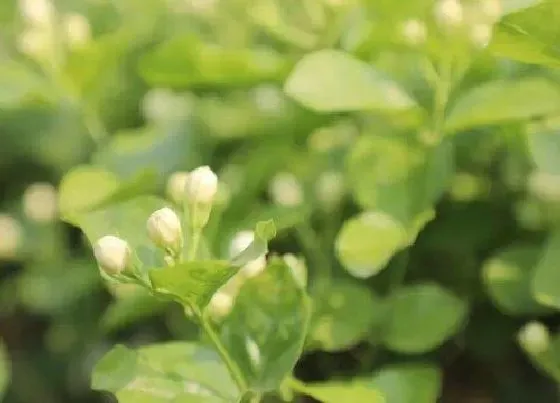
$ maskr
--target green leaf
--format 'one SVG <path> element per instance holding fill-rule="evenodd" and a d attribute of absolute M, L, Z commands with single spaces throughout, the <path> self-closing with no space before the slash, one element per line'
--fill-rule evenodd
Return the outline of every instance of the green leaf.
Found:
<path fill-rule="evenodd" d="M 269 49 L 255 49 L 229 48 L 203 42 L 195 36 L 188 35 L 175 37 L 160 45 L 153 51 L 142 57 L 139 66 L 141 76 L 152 86 L 173 87 L 216 86 L 223 86 L 248 84 L 280 79 L 286 74 L 289 67 L 289 63 L 278 54 Z"/>
<path fill-rule="evenodd" d="M 10 367 L 7 354 L 4 345 L 0 339 L 0 401 L 4 395 L 9 383 L 11 374 Z"/>
<path fill-rule="evenodd" d="M 406 245 L 408 238 L 406 229 L 396 220 L 388 214 L 376 211 L 363 212 L 357 216 L 346 221 L 338 235 L 335 246 L 337 255 L 345 269 L 356 278 L 367 278 L 380 272 L 387 264 L 393 255 Z"/>
<path fill-rule="evenodd" d="M 368 287 L 356 282 L 336 280 L 329 290 L 327 296 L 321 295 L 317 305 L 321 310 L 314 315 L 310 331 L 309 340 L 310 345 L 325 351 L 336 351 L 345 350 L 366 338 L 374 324 L 380 322 L 383 312 L 382 300 L 373 294 Z"/>
<path fill-rule="evenodd" d="M 543 116 L 560 111 L 560 88 L 554 83 L 542 78 L 534 77 L 515 80 L 498 80 L 485 83 L 466 92 L 455 102 L 447 118 L 445 126 L 446 131 L 453 132 L 476 126 L 489 125 L 515 120 L 521 120 L 533 117 Z"/>
<path fill-rule="evenodd" d="M 285 377 L 291 373 L 302 351 L 310 317 L 310 302 L 305 292 L 299 285 L 291 270 L 282 259 L 273 258 L 265 270 L 257 276 L 246 281 L 240 291 L 232 311 L 222 322 L 220 336 L 224 344 L 241 370 L 251 389 L 257 391 L 264 391 L 277 389 Z"/>
<path fill-rule="evenodd" d="M 441 373 L 437 367 L 427 364 L 403 364 L 401 365 L 391 365 L 383 368 L 375 374 L 372 380 L 371 385 L 377 389 L 383 396 L 386 403 L 434 403 L 438 401 L 442 384 Z"/>
<path fill-rule="evenodd" d="M 286 82 L 284 89 L 287 95 L 291 97 L 309 109 L 322 112 L 362 111 L 369 110 L 394 111 L 402 111 L 412 108 L 415 104 L 408 94 L 394 82 L 383 76 L 366 63 L 360 61 L 341 51 L 330 49 L 325 49 L 309 54 L 299 61 Z"/>
<path fill-rule="evenodd" d="M 153 212 L 166 206 L 166 202 L 158 198 L 150 196 L 142 196 L 121 203 L 108 205 L 104 208 L 76 215 L 73 219 L 73 223 L 79 227 L 86 235 L 90 243 L 94 245 L 97 240 L 106 235 L 114 235 L 120 237 L 128 242 L 136 257 L 135 262 L 141 273 L 146 274 L 149 268 L 160 267 L 163 262 L 163 252 L 157 248 L 149 238 L 146 229 L 146 221 Z"/>
<path fill-rule="evenodd" d="M 61 215 L 66 221 L 73 223 L 75 215 L 93 210 L 105 205 L 129 199 L 150 189 L 153 187 L 154 179 L 153 174 L 149 171 L 141 171 L 131 180 L 124 182 L 119 179 L 116 175 L 100 167 L 89 165 L 82 165 L 74 168 L 65 175 L 61 182 L 59 192 L 59 207 Z"/>
<path fill-rule="evenodd" d="M 532 315 L 546 313 L 547 309 L 536 302 L 531 292 L 531 282 L 535 268 L 541 255 L 541 249 L 531 245 L 514 245 L 503 250 L 486 262 L 483 267 L 483 280 L 488 292 L 498 307 L 506 313 L 512 315 Z"/>
<path fill-rule="evenodd" d="M 332 381 L 326 382 L 307 384 L 298 383 L 293 385 L 295 389 L 299 392 L 312 397 L 314 399 L 324 403 L 358 402 L 369 403 L 390 403 L 384 399 L 381 393 L 372 387 L 358 382 L 338 382 Z"/>
<path fill-rule="evenodd" d="M 548 240 L 544 251 L 535 269 L 532 285 L 532 291 L 535 298 L 541 304 L 555 308 L 560 310 L 560 273 L 558 269 L 558 263 L 560 260 L 560 229 L 551 234 Z"/>
<path fill-rule="evenodd" d="M 120 403 L 227 403 L 235 401 L 239 394 L 226 369 L 213 351 L 192 343 L 175 342 L 144 347 L 135 351 L 122 346 L 117 346 L 102 358 L 95 367 L 92 378 L 92 389 L 110 391 L 116 395 Z"/>
<path fill-rule="evenodd" d="M 504 18 L 496 28 L 489 50 L 495 55 L 523 62 L 560 68 L 560 48 L 558 44 L 560 37 L 560 28 L 557 23 L 560 18 L 560 4 L 555 0 L 544 0 L 531 7 L 519 8 L 518 12 L 511 14 Z"/>
<path fill-rule="evenodd" d="M 529 149 L 533 162 L 539 171 L 557 175 L 560 175 L 560 160 L 558 157 L 560 154 L 560 127 L 556 128 L 557 129 L 538 131 L 527 134 Z"/>
<path fill-rule="evenodd" d="M 215 260 L 209 260 L 205 261 L 192 261 L 179 263 L 173 266 L 154 269 L 150 271 L 150 278 L 156 292 L 169 295 L 180 303 L 185 304 L 202 312 L 209 302 L 215 292 L 237 273 L 237 267 L 227 261 Z"/>
<path fill-rule="evenodd" d="M 534 365 L 557 382 L 560 382 L 560 334 L 550 335 L 550 332 L 546 326 L 539 322 L 533 321 L 526 324 L 518 333 L 517 341 Z"/>
<path fill-rule="evenodd" d="M 467 313 L 467 304 L 463 301 L 446 290 L 435 284 L 419 284 L 398 289 L 391 295 L 386 327 L 384 334 L 384 343 L 389 349 L 404 353 L 424 353 L 436 348 L 458 331 L 463 324 Z"/>

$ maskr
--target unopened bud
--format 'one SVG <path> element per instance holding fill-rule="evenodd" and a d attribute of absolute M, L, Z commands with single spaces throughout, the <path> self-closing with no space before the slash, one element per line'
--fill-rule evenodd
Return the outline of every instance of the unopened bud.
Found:
<path fill-rule="evenodd" d="M 502 15 L 502 6 L 500 0 L 481 0 L 480 5 L 480 10 L 483 15 L 487 21 L 493 23 L 498 20 L 499 20 Z"/>
<path fill-rule="evenodd" d="M 526 324 L 520 331 L 519 336 L 519 343 L 529 352 L 533 354 L 539 354 L 545 352 L 549 348 L 550 342 L 550 337 L 548 329 L 540 322 L 533 321 Z"/>
<path fill-rule="evenodd" d="M 51 0 L 20 0 L 19 4 L 21 13 L 27 24 L 40 27 L 46 27 L 53 23 L 55 13 L 55 9 Z"/>
<path fill-rule="evenodd" d="M 299 182 L 295 176 L 290 173 L 279 173 L 272 179 L 269 191 L 273 202 L 281 206 L 290 207 L 294 207 L 300 205 L 304 200 L 303 191 Z"/>
<path fill-rule="evenodd" d="M 186 194 L 190 202 L 194 204 L 212 204 L 213 201 L 218 189 L 218 179 L 215 173 L 207 166 L 201 166 L 192 171 L 189 176 L 186 186 Z"/>
<path fill-rule="evenodd" d="M 412 19 L 404 22 L 401 29 L 401 34 L 403 38 L 408 45 L 415 46 L 419 45 L 425 42 L 427 37 L 427 32 L 426 25 L 421 21 Z"/>
<path fill-rule="evenodd" d="M 228 315 L 231 311 L 233 307 L 233 298 L 230 294 L 223 291 L 219 291 L 214 294 L 209 303 L 208 308 L 213 319 L 218 320 Z"/>
<path fill-rule="evenodd" d="M 0 214 L 0 258 L 11 258 L 15 257 L 22 241 L 23 235 L 23 230 L 19 222 L 9 215 L 4 214 Z"/>
<path fill-rule="evenodd" d="M 464 16 L 463 7 L 459 0 L 438 0 L 435 6 L 434 12 L 434 16 L 436 21 L 440 27 L 445 28 L 454 28 L 460 26 L 463 22 Z"/>
<path fill-rule="evenodd" d="M 180 251 L 182 243 L 182 236 L 181 221 L 175 212 L 171 209 L 166 207 L 156 211 L 149 218 L 147 222 L 147 228 L 149 237 L 158 247 L 176 254 Z"/>
<path fill-rule="evenodd" d="M 169 198 L 175 203 L 181 205 L 185 200 L 186 187 L 189 179 L 189 172 L 180 171 L 172 174 L 169 178 L 167 183 L 166 192 Z"/>
<path fill-rule="evenodd" d="M 235 235 L 231 242 L 229 252 L 231 258 L 235 257 L 245 250 L 253 241 L 255 235 L 253 231 L 245 230 L 246 231 L 241 231 Z M 262 255 L 248 263 L 240 269 L 239 275 L 244 278 L 251 278 L 256 276 L 262 272 L 266 267 L 266 255 Z"/>
<path fill-rule="evenodd" d="M 94 254 L 101 269 L 106 273 L 110 275 L 115 275 L 123 272 L 129 265 L 131 252 L 128 243 L 122 239 L 114 236 L 104 236 L 96 242 L 94 249 Z"/>
<path fill-rule="evenodd" d="M 492 37 L 493 29 L 492 25 L 486 24 L 474 24 L 470 29 L 469 34 L 471 42 L 475 47 L 479 49 L 483 49 L 487 47 Z"/>
<path fill-rule="evenodd" d="M 91 37 L 91 32 L 90 25 L 88 20 L 85 16 L 76 13 L 72 13 L 65 16 L 64 20 L 64 24 L 68 43 L 71 48 L 78 48 L 82 47 L 90 41 Z"/>
<path fill-rule="evenodd" d="M 55 189 L 50 183 L 35 183 L 26 189 L 23 196 L 23 207 L 25 215 L 32 220 L 41 223 L 46 223 L 51 222 L 57 217 L 57 194 Z"/>

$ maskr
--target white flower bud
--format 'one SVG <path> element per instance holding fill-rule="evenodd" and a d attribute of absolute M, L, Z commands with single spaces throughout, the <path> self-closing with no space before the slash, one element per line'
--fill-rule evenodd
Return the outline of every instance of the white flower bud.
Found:
<path fill-rule="evenodd" d="M 64 26 L 69 46 L 72 48 L 78 48 L 82 47 L 90 41 L 91 37 L 91 32 L 90 25 L 88 19 L 84 16 L 80 14 L 75 13 L 71 13 L 66 15 L 64 19 Z"/>
<path fill-rule="evenodd" d="M 481 0 L 480 5 L 480 10 L 487 21 L 492 23 L 500 19 L 502 15 L 502 6 L 500 0 Z"/>
<path fill-rule="evenodd" d="M 23 236 L 23 230 L 19 222 L 9 215 L 4 214 L 0 214 L 0 258 L 14 258 L 21 244 Z"/>
<path fill-rule="evenodd" d="M 94 254 L 101 269 L 106 273 L 110 275 L 115 275 L 123 272 L 129 265 L 131 252 L 128 243 L 122 239 L 114 236 L 104 236 L 96 242 L 94 249 Z"/>
<path fill-rule="evenodd" d="M 189 176 L 186 187 L 186 194 L 189 201 L 196 204 L 211 204 L 218 190 L 218 179 L 215 173 L 207 166 L 201 166 L 192 171 Z"/>
<path fill-rule="evenodd" d="M 49 0 L 20 0 L 19 7 L 22 15 L 28 25 L 41 26 L 47 26 L 52 24 L 55 12 L 54 4 Z"/>
<path fill-rule="evenodd" d="M 413 19 L 404 22 L 401 28 L 401 34 L 406 43 L 411 46 L 416 46 L 422 44 L 426 41 L 427 35 L 427 30 L 426 25 L 421 21 Z"/>
<path fill-rule="evenodd" d="M 182 204 L 185 200 L 186 188 L 189 178 L 189 172 L 180 171 L 172 174 L 169 178 L 167 183 L 166 192 L 169 198 L 174 202 L 178 204 Z"/>
<path fill-rule="evenodd" d="M 161 248 L 175 253 L 179 253 L 182 243 L 182 236 L 181 221 L 175 212 L 171 209 L 166 207 L 156 211 L 151 215 L 147 221 L 147 228 L 149 237 L 155 244 Z"/>
<path fill-rule="evenodd" d="M 25 190 L 23 197 L 23 207 L 25 215 L 30 219 L 40 223 L 46 223 L 51 222 L 57 217 L 57 194 L 55 189 L 50 183 L 34 183 Z"/>
<path fill-rule="evenodd" d="M 533 354 L 539 354 L 545 352 L 549 348 L 550 342 L 550 337 L 548 329 L 541 322 L 532 321 L 525 325 L 519 332 L 519 343 L 529 352 Z"/>
<path fill-rule="evenodd" d="M 229 255 L 233 258 L 245 250 L 254 240 L 254 232 L 249 230 L 241 231 L 235 235 L 231 242 L 229 250 Z M 251 278 L 256 276 L 262 272 L 266 267 L 266 256 L 262 255 L 241 268 L 239 275 L 244 278 Z"/>
<path fill-rule="evenodd" d="M 228 293 L 220 290 L 214 294 L 210 301 L 208 308 L 212 317 L 216 320 L 218 320 L 228 315 L 232 311 L 234 301 L 232 296 Z"/>
<path fill-rule="evenodd" d="M 459 0 L 438 0 L 435 6 L 434 12 L 434 16 L 436 21 L 438 25 L 444 28 L 454 28 L 460 26 L 463 22 L 464 16 L 463 7 Z"/>
<path fill-rule="evenodd" d="M 486 24 L 475 24 L 470 28 L 469 35 L 471 42 L 475 47 L 479 49 L 483 49 L 487 47 L 492 37 L 493 29 L 492 25 Z"/>
<path fill-rule="evenodd" d="M 26 29 L 22 32 L 20 34 L 17 39 L 17 47 L 20 52 L 32 58 L 41 60 L 49 58 L 49 57 L 53 50 L 53 39 L 51 33 L 38 29 L 32 28 L 30 29 Z"/>
<path fill-rule="evenodd" d="M 273 202 L 279 205 L 289 207 L 294 207 L 300 205 L 304 200 L 303 191 L 299 182 L 295 176 L 289 173 L 279 173 L 271 180 L 269 191 Z"/>

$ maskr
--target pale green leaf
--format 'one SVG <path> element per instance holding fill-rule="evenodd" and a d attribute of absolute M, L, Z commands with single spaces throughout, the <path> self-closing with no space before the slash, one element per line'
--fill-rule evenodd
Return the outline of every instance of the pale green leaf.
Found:
<path fill-rule="evenodd" d="M 560 272 L 558 269 L 558 262 L 560 262 L 560 231 L 555 231 L 550 235 L 542 255 L 536 266 L 532 283 L 532 291 L 535 298 L 541 304 L 555 308 L 560 310 Z"/>

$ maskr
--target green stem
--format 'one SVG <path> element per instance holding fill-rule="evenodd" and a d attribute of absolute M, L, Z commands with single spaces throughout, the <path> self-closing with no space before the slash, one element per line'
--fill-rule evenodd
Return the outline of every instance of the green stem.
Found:
<path fill-rule="evenodd" d="M 242 393 L 247 390 L 247 384 L 239 368 L 229 354 L 229 353 L 223 344 L 207 318 L 203 315 L 199 315 L 199 319 L 205 333 L 207 335 L 228 369 L 233 379 Z"/>
<path fill-rule="evenodd" d="M 198 249 L 200 242 L 201 235 L 201 231 L 199 230 L 194 229 L 191 233 L 191 238 L 189 244 L 188 252 L 187 255 L 187 259 L 188 261 L 192 261 L 196 259 Z"/>

